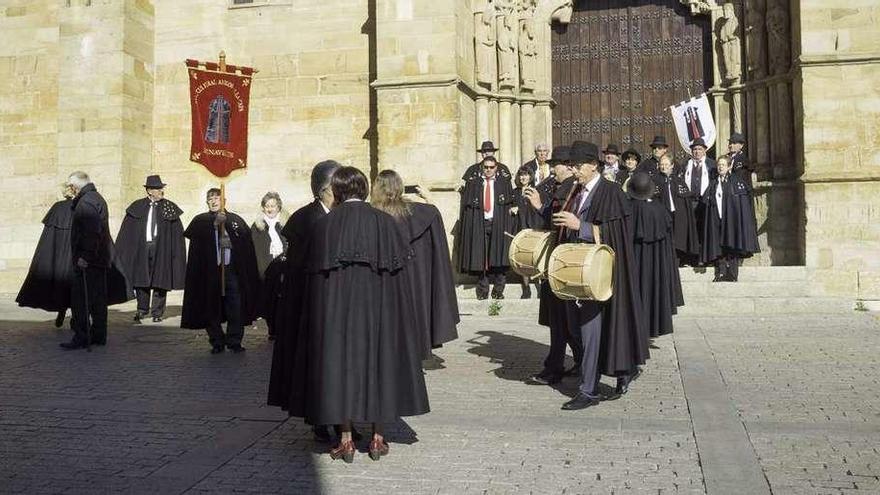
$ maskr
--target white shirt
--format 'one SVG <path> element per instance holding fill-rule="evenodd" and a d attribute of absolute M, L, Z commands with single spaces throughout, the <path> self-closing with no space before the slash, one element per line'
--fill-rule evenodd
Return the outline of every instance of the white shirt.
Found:
<path fill-rule="evenodd" d="M 325 214 L 330 212 L 330 209 L 323 203 L 324 202 L 319 200 L 319 202 L 323 209 L 325 213 Z"/>
<path fill-rule="evenodd" d="M 700 165 L 701 180 L 699 193 L 701 197 L 709 186 L 709 180 L 708 171 L 705 163 L 705 159 L 698 162 L 697 160 L 690 159 L 685 174 L 685 184 L 690 190 L 691 184 L 691 180 L 693 169 L 697 163 Z"/>
<path fill-rule="evenodd" d="M 602 176 L 597 174 L 594 178 L 589 181 L 584 187 L 582 192 L 580 202 L 578 206 L 577 212 L 580 213 L 586 200 L 590 193 L 596 185 Z"/>
<path fill-rule="evenodd" d="M 279 222 L 279 218 L 276 214 L 276 217 L 272 219 L 264 216 L 264 220 L 266 224 L 270 238 L 269 254 L 274 258 L 282 254 L 283 254 L 283 243 L 276 229 L 276 226 Z"/>
<path fill-rule="evenodd" d="M 493 219 L 494 213 L 494 203 L 495 199 L 494 188 L 494 184 L 496 177 L 488 178 L 483 175 L 483 186 L 481 189 L 481 200 L 485 198 L 485 191 L 487 180 L 489 185 L 489 190 L 490 202 L 488 208 L 484 204 L 484 219 L 489 220 Z"/>
<path fill-rule="evenodd" d="M 667 181 L 667 190 L 669 197 L 670 211 L 675 213 L 675 209 L 673 196 L 671 192 L 671 188 L 672 184 L 671 179 Z"/>
<path fill-rule="evenodd" d="M 716 188 L 715 197 L 719 219 L 721 219 L 723 215 L 723 187 L 724 183 L 723 183 L 721 178 L 719 178 Z"/>
<path fill-rule="evenodd" d="M 536 165 L 535 180 L 536 184 L 541 182 L 550 176 L 551 172 L 549 164 L 545 163 L 543 166 L 537 159 L 535 161 Z M 543 168 L 545 166 L 547 167 L 547 171 L 545 174 Z"/>
<path fill-rule="evenodd" d="M 148 209 L 148 215 L 146 225 L 146 242 L 152 242 L 154 238 L 158 232 L 155 232 L 151 229 L 154 211 L 157 206 L 157 202 L 150 201 L 150 205 Z M 155 228 L 158 229 L 158 221 Z"/>

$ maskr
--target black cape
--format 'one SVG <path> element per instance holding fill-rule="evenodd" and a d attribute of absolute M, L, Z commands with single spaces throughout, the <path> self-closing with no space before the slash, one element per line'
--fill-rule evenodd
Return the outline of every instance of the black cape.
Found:
<path fill-rule="evenodd" d="M 483 176 L 482 169 L 482 161 L 480 161 L 471 165 L 466 169 L 461 178 L 464 181 L 469 181 L 475 178 L 479 178 Z M 500 162 L 496 162 L 498 167 L 498 171 L 501 172 L 501 171 L 505 172 L 507 176 L 512 176 L 512 175 L 509 169 L 505 164 Z"/>
<path fill-rule="evenodd" d="M 72 220 L 72 199 L 67 199 L 55 203 L 43 219 L 44 229 L 36 248 L 28 274 L 16 299 L 19 306 L 35 308 L 53 312 L 61 311 L 70 307 L 72 277 L 74 262 L 72 258 L 70 233 Z M 109 253 L 114 260 L 107 272 L 108 305 L 122 304 L 134 298 L 133 290 L 123 271 L 118 259 L 114 257 L 115 250 L 111 240 Z"/>
<path fill-rule="evenodd" d="M 404 228 L 390 216 L 361 201 L 339 204 L 317 223 L 308 258 L 309 285 L 308 292 L 309 300 L 304 330 L 308 332 L 308 374 L 306 378 L 305 419 L 310 424 L 339 424 L 347 421 L 389 423 L 401 417 L 423 414 L 430 410 L 421 363 L 421 335 L 413 330 L 418 324 L 410 282 L 404 271 L 409 268 L 412 253 Z M 296 415 L 298 407 L 291 403 L 290 412 Z"/>
<path fill-rule="evenodd" d="M 641 299 L 638 286 L 638 275 L 633 252 L 632 210 L 628 197 L 617 184 L 600 177 L 586 218 L 588 222 L 599 225 L 601 241 L 615 251 L 615 264 L 613 274 L 614 295 L 603 308 L 603 325 L 598 368 L 602 374 L 616 376 L 633 371 L 637 366 L 645 363 L 649 357 L 647 333 L 643 323 Z"/>
<path fill-rule="evenodd" d="M 411 206 L 411 214 L 407 219 L 410 244 L 414 254 L 414 258 L 405 271 L 410 279 L 420 322 L 419 328 L 423 329 L 422 357 L 430 357 L 431 350 L 458 338 L 456 327 L 460 320 L 450 257 L 445 229 L 440 212 L 434 205 L 414 203 Z"/>
<path fill-rule="evenodd" d="M 271 238 L 266 220 L 261 217 L 251 225 L 251 234 L 256 256 L 258 272 L 261 280 L 261 291 L 258 304 L 257 315 L 263 318 L 269 326 L 270 331 L 274 333 L 275 327 L 277 307 L 281 292 L 284 273 L 284 263 L 283 254 L 273 258 L 270 252 Z M 288 243 L 283 234 L 281 220 L 275 224 L 275 228 L 281 240 L 283 249 L 282 253 L 286 252 Z"/>
<path fill-rule="evenodd" d="M 508 211 L 515 204 L 510 174 L 499 168 L 496 177 L 494 191 L 495 201 L 491 234 L 489 246 L 486 245 L 483 204 L 483 179 L 478 175 L 467 181 L 461 195 L 459 243 L 459 268 L 461 272 L 482 272 L 487 268 L 509 268 L 508 252 L 511 238 L 506 234 L 515 231 L 515 220 Z"/>
<path fill-rule="evenodd" d="M 158 235 L 155 239 L 156 249 L 153 272 L 149 271 L 148 251 L 146 241 L 146 227 L 150 205 L 149 198 L 143 198 L 133 202 L 127 209 L 118 234 L 116 245 L 120 262 L 133 287 L 155 288 L 167 290 L 178 290 L 184 288 L 186 265 L 185 242 L 183 236 L 183 226 L 179 216 L 184 212 L 175 203 L 166 199 L 159 200 L 156 206 Z"/>
<path fill-rule="evenodd" d="M 305 389 L 307 370 L 307 332 L 300 331 L 303 321 L 303 311 L 308 298 L 306 269 L 306 256 L 310 242 L 314 236 L 315 224 L 327 214 L 318 199 L 294 212 L 283 228 L 282 233 L 288 244 L 284 259 L 279 266 L 284 275 L 279 289 L 280 295 L 275 314 L 275 335 L 267 403 L 281 408 L 296 416 L 304 417 Z"/>
<path fill-rule="evenodd" d="M 674 250 L 686 259 L 692 259 L 698 257 L 700 253 L 700 238 L 694 210 L 693 195 L 684 183 L 681 176 L 675 174 L 668 176 L 661 173 L 656 175 L 654 179 L 657 189 L 657 198 L 672 215 Z M 671 211 L 674 205 L 675 212 Z"/>
<path fill-rule="evenodd" d="M 760 251 L 757 235 L 751 191 L 748 186 L 739 176 L 731 174 L 725 182 L 717 178 L 711 182 L 703 197 L 706 208 L 706 214 L 704 236 L 704 245 L 701 256 L 708 263 L 727 253 L 742 258 L 747 258 Z M 720 206 L 716 200 L 717 187 L 723 187 L 722 202 Z M 722 214 L 719 219 L 719 208 Z"/>
<path fill-rule="evenodd" d="M 677 307 L 684 305 L 678 265 L 672 244 L 673 227 L 671 215 L 660 201 L 647 201 L 633 198 L 632 203 L 632 223 L 634 248 L 633 255 L 638 277 L 643 313 L 648 336 L 652 338 L 671 333 L 673 329 L 673 315 L 677 313 Z"/>
<path fill-rule="evenodd" d="M 184 236 L 190 240 L 181 321 L 181 328 L 194 329 L 202 329 L 206 328 L 212 315 L 222 314 L 220 267 L 217 262 L 217 257 L 214 222 L 215 213 L 205 212 L 194 217 L 184 232 Z M 248 226 L 241 217 L 228 211 L 225 226 L 232 245 L 231 264 L 227 268 L 235 271 L 241 296 L 241 316 L 243 325 L 250 325 L 256 317 L 258 299 L 260 284 L 253 244 Z M 220 320 L 225 321 L 225 314 Z"/>

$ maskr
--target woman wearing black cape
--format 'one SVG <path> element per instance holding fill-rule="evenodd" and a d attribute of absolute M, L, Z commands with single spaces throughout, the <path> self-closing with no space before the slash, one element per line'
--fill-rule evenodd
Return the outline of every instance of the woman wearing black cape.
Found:
<path fill-rule="evenodd" d="M 370 457 L 376 461 L 390 450 L 383 434 L 383 424 L 396 421 L 401 417 L 429 413 L 428 397 L 421 365 L 421 334 L 412 331 L 419 323 L 409 279 L 403 271 L 410 267 L 412 252 L 405 232 L 393 217 L 374 208 L 364 201 L 368 193 L 368 182 L 364 174 L 354 167 L 341 167 L 332 175 L 331 186 L 335 200 L 335 207 L 315 224 L 314 241 L 310 244 L 307 262 L 308 284 L 303 331 L 307 332 L 308 365 L 305 380 L 304 418 L 312 425 L 340 425 L 340 443 L 330 453 L 332 458 L 352 462 L 355 450 L 351 432 L 352 422 L 373 423 L 373 433 L 369 448 Z"/>

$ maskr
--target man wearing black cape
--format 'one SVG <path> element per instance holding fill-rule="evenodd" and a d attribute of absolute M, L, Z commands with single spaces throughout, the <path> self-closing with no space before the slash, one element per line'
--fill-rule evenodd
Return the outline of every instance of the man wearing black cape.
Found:
<path fill-rule="evenodd" d="M 553 215 L 553 225 L 566 228 L 563 242 L 579 242 L 594 243 L 598 241 L 611 247 L 615 253 L 613 276 L 614 294 L 608 302 L 584 301 L 566 301 L 569 328 L 576 336 L 580 335 L 584 351 L 581 364 L 582 380 L 578 395 L 562 406 L 566 410 L 577 410 L 597 405 L 600 399 L 598 388 L 600 374 L 617 377 L 616 397 L 626 392 L 630 381 L 638 374 L 638 366 L 645 363 L 649 356 L 632 253 L 631 209 L 626 195 L 618 185 L 603 178 L 599 168 L 599 150 L 595 144 L 577 141 L 572 146 L 572 160 L 578 183 L 573 192 L 573 197 L 565 210 Z"/>
<path fill-rule="evenodd" d="M 700 252 L 700 235 L 698 231 L 692 199 L 695 199 L 694 195 L 685 184 L 682 176 L 675 173 L 671 158 L 665 156 L 660 159 L 660 172 L 654 176 L 658 199 L 672 215 L 673 225 L 673 244 L 680 266 L 686 263 L 697 264 Z"/>
<path fill-rule="evenodd" d="M 303 408 L 308 355 L 306 346 L 307 333 L 299 331 L 308 298 L 306 270 L 306 257 L 313 235 L 316 223 L 328 213 L 333 205 L 333 194 L 330 184 L 330 177 L 341 165 L 335 161 L 327 159 L 314 166 L 311 173 L 311 189 L 314 200 L 293 213 L 282 230 L 282 236 L 289 241 L 283 268 L 284 274 L 280 299 L 276 315 L 276 339 L 274 344 L 267 401 L 268 405 L 280 407 L 293 416 L 304 416 Z M 318 440 L 329 442 L 330 437 L 325 426 L 315 425 L 313 431 Z"/>
<path fill-rule="evenodd" d="M 482 173 L 467 180 L 461 195 L 459 249 L 459 267 L 461 272 L 476 275 L 478 279 L 476 293 L 477 299 L 487 299 L 491 282 L 492 286 L 492 298 L 502 300 L 506 281 L 506 272 L 509 268 L 508 252 L 510 245 L 510 237 L 506 234 L 513 229 L 514 219 L 509 212 L 514 200 L 510 173 L 501 168 L 493 156 L 487 156 L 482 163 Z"/>
<path fill-rule="evenodd" d="M 668 153 L 669 146 L 664 135 L 656 135 L 650 145 L 651 151 L 651 156 L 646 158 L 641 162 L 639 164 L 636 171 L 641 171 L 647 173 L 652 177 L 659 173 L 659 162 L 660 158 Z"/>
<path fill-rule="evenodd" d="M 190 239 L 181 322 L 181 328 L 194 329 L 206 329 L 213 354 L 221 353 L 227 348 L 238 354 L 246 349 L 241 345 L 245 327 L 255 320 L 259 291 L 259 279 L 254 248 L 248 224 L 238 215 L 221 209 L 221 189 L 213 188 L 208 190 L 206 198 L 209 211 L 198 215 L 192 219 L 183 235 Z M 222 326 L 223 322 L 227 323 L 225 335 Z"/>
<path fill-rule="evenodd" d="M 368 192 L 367 178 L 355 167 L 341 167 L 332 176 L 331 183 L 336 204 L 330 213 L 317 222 L 308 257 L 308 302 L 302 331 L 308 332 L 308 352 L 309 360 L 304 404 L 290 404 L 292 414 L 302 412 L 308 423 L 341 425 L 340 444 L 331 451 L 331 456 L 351 462 L 355 451 L 351 433 L 351 422 L 373 423 L 373 437 L 369 448 L 370 456 L 375 460 L 388 453 L 388 446 L 384 439 L 382 425 L 397 421 L 400 417 L 424 414 L 430 410 L 421 363 L 420 335 L 412 331 L 418 323 L 409 281 L 404 272 L 411 262 L 412 252 L 404 230 L 391 216 L 372 207 L 364 201 Z"/>
<path fill-rule="evenodd" d="M 636 172 L 631 178 L 627 188 L 631 199 L 634 249 L 633 253 L 642 305 L 645 326 L 649 339 L 672 333 L 673 329 L 673 315 L 677 313 L 677 308 L 684 304 L 678 266 L 672 242 L 673 223 L 671 214 L 660 201 L 654 199 L 656 186 L 649 175 L 643 172 Z"/>
<path fill-rule="evenodd" d="M 159 175 L 149 175 L 144 185 L 147 196 L 133 202 L 127 209 L 117 237 L 117 244 L 120 261 L 134 288 L 137 296 L 137 308 L 134 320 L 138 323 L 150 313 L 154 322 L 160 322 L 164 315 L 167 291 L 183 289 L 186 267 L 186 257 L 182 223 L 179 216 L 184 212 L 173 202 L 164 198 L 164 185 Z"/>
<path fill-rule="evenodd" d="M 462 176 L 462 180 L 466 182 L 473 179 L 481 177 L 483 174 L 482 166 L 483 160 L 489 157 L 495 158 L 499 169 L 506 172 L 508 176 L 511 175 L 509 168 L 504 164 L 496 160 L 495 153 L 500 149 L 495 147 L 492 141 L 484 141 L 479 149 L 475 150 L 480 154 L 481 157 L 479 161 L 469 166 Z"/>

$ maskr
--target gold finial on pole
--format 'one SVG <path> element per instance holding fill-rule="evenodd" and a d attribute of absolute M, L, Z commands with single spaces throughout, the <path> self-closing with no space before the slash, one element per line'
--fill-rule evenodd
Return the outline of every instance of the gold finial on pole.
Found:
<path fill-rule="evenodd" d="M 226 62 L 226 56 L 225 51 L 220 51 L 219 56 L 219 68 L 220 72 L 226 72 L 227 65 Z"/>

